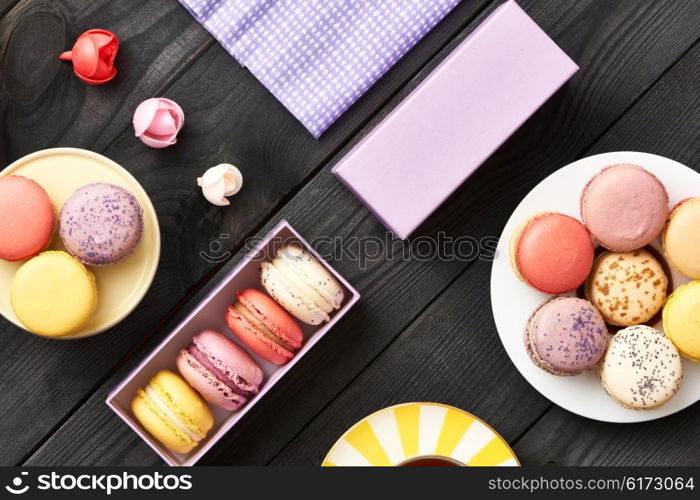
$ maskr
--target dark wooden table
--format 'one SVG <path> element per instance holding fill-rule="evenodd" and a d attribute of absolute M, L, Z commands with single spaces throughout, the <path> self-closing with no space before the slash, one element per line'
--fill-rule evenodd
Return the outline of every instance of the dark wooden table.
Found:
<path fill-rule="evenodd" d="M 385 236 L 383 226 L 330 174 L 330 167 L 428 74 L 501 0 L 465 0 L 330 129 L 316 141 L 248 71 L 240 67 L 175 0 L 0 0 L 0 168 L 33 151 L 56 146 L 82 147 L 105 154 L 133 172 L 151 196 L 161 223 L 163 251 L 157 278 L 144 301 L 123 323 L 98 337 L 60 343 L 31 336 L 0 319 L 0 409 L 0 464 L 65 465 L 150 465 L 162 462 L 104 403 L 106 395 L 241 258 L 244 242 L 285 218 L 306 237 Z M 384 406 L 407 401 L 435 401 L 458 406 L 484 418 L 503 434 L 525 464 L 700 464 L 700 404 L 660 421 L 618 426 L 584 419 L 552 405 L 529 385 L 510 362 L 494 328 L 488 288 L 491 263 L 480 261 L 372 259 L 363 267 L 352 259 L 336 259 L 332 264 L 364 294 L 361 303 L 203 459 L 203 464 L 318 464 L 332 444 L 353 422 Z M 520 199 L 549 173 L 578 158 L 605 151 L 636 150 L 665 155 L 700 170 L 700 0 L 520 0 L 521 5 L 581 67 L 581 71 L 538 112 L 420 228 L 416 236 L 497 236 Z M 82 84 L 57 57 L 80 33 L 95 26 L 115 31 L 122 41 L 117 79 L 94 88 Z M 177 145 L 163 151 L 150 150 L 134 138 L 130 120 L 136 104 L 151 96 L 168 96 L 183 106 L 188 118 Z M 193 181 L 205 168 L 225 161 L 237 164 L 245 174 L 245 186 L 230 208 L 213 207 L 204 200 Z M 221 242 L 232 255 L 224 263 L 209 263 L 198 255 L 223 233 L 231 236 Z"/>

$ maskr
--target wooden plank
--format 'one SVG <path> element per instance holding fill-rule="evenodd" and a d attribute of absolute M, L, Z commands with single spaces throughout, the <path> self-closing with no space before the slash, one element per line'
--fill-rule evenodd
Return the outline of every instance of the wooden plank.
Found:
<path fill-rule="evenodd" d="M 552 407 L 515 445 L 514 450 L 525 464 L 561 465 L 652 466 L 697 466 L 700 460 L 698 449 L 700 438 L 697 423 L 700 416 L 700 405 L 696 404 L 683 411 L 663 419 L 644 423 L 628 424 L 614 424 L 595 421 L 576 416 L 556 406 Z"/>
<path fill-rule="evenodd" d="M 524 126 L 484 167 L 440 209 L 421 230 L 421 234 L 434 236 L 444 230 L 449 237 L 497 235 L 515 204 L 538 180 L 582 154 L 591 143 L 623 114 L 698 38 L 699 12 L 688 2 L 644 2 L 640 9 L 632 9 L 624 2 L 532 2 L 522 2 L 527 11 L 583 66 L 583 71 Z M 278 385 L 207 457 L 204 463 L 266 463 L 372 360 L 404 330 L 421 311 L 467 267 L 465 262 L 373 259 L 364 268 L 357 262 L 347 258 L 335 260 L 333 264 L 361 290 L 364 300 L 296 367 L 292 375 Z M 34 465 L 158 463 L 159 459 L 103 405 L 104 396 L 155 343 L 152 339 L 143 346 L 138 355 L 115 374 L 27 461 Z M 307 237 L 329 236 L 349 239 L 358 235 L 382 238 L 386 235 L 377 221 L 329 173 L 330 164 L 294 197 L 265 227 L 263 231 L 284 216 Z M 188 301 L 185 307 L 161 331 L 167 330 L 232 268 L 231 261 Z"/>
<path fill-rule="evenodd" d="M 0 18 L 6 14 L 19 0 L 0 0 Z"/>
<path fill-rule="evenodd" d="M 0 106 L 3 134 L 0 144 L 0 167 L 30 152 L 54 146 L 72 146 L 101 151 L 130 125 L 134 109 L 143 98 L 158 94 L 172 83 L 212 42 L 205 30 L 176 2 L 167 2 L 155 10 L 149 2 L 130 0 L 124 2 L 67 0 L 60 2 L 49 0 L 23 0 L 0 21 L 0 53 L 3 57 L 0 91 Z M 58 61 L 58 55 L 71 47 L 77 37 L 86 30 L 97 27 L 108 29 L 118 34 L 121 43 L 116 62 L 118 73 L 113 81 L 100 86 L 88 86 L 76 78 L 69 63 Z"/>
<path fill-rule="evenodd" d="M 697 465 L 700 461 L 700 430 L 697 425 L 700 414 L 700 405 L 696 404 L 685 410 L 663 419 L 641 424 L 610 424 L 582 418 L 555 406 L 518 441 L 516 449 L 530 463 L 551 463 L 567 465 Z M 599 141 L 591 149 L 591 154 L 615 150 L 637 150 L 668 156 L 700 172 L 700 86 L 700 45 L 696 45 L 659 83 L 637 106 L 628 113 Z"/>
<path fill-rule="evenodd" d="M 28 336 L 4 322 L 0 325 L 0 338 L 7 340 L 0 349 L 12 360 L 0 369 L 10 390 L 0 396 L 3 415 L 0 432 L 17 437 L 1 453 L 1 463 L 12 464 L 28 454 L 122 363 L 198 285 L 222 264 L 198 255 L 223 233 L 227 234 L 220 257 L 229 249 L 238 249 L 280 203 L 320 166 L 479 11 L 490 0 L 480 0 L 460 5 L 328 132 L 321 141 L 314 141 L 287 111 L 219 46 L 213 44 L 193 66 L 186 68 L 189 58 L 174 72 L 150 51 L 171 53 L 168 60 L 191 48 L 180 20 L 191 22 L 190 16 L 174 1 L 170 12 L 142 2 L 129 11 L 103 4 L 98 21 L 120 33 L 133 23 L 133 38 L 124 47 L 123 70 L 137 67 L 146 80 L 177 81 L 166 93 L 184 107 L 188 120 L 177 145 L 165 151 L 150 150 L 135 139 L 128 124 L 131 112 L 137 101 L 161 91 L 147 87 L 137 80 L 125 85 L 121 97 L 110 92 L 110 84 L 98 89 L 83 87 L 63 68 L 67 82 L 56 83 L 47 76 L 47 88 L 24 90 L 16 83 L 4 118 L 13 125 L 3 158 L 12 158 L 44 143 L 89 146 L 120 162 L 137 176 L 151 196 L 160 218 L 163 250 L 158 275 L 146 299 L 128 319 L 108 333 L 90 340 L 60 344 Z M 214 208 L 203 199 L 194 182 L 206 167 L 226 161 L 237 163 L 245 173 L 245 188 L 231 209 Z M 61 107 L 60 87 L 78 88 L 88 97 L 83 104 L 99 114 L 101 120 L 83 124 L 73 116 L 54 116 L 59 132 L 48 134 L 36 118 L 57 115 L 54 107 Z M 59 19 L 69 19 L 76 33 L 96 22 L 96 10 L 91 7 L 77 19 L 63 4 L 57 5 Z M 23 34 L 37 7 L 33 4 L 14 16 L 14 32 Z M 16 33 L 12 37 L 11 50 L 26 51 L 28 32 L 14 49 Z M 37 408 L 45 409 L 32 427 L 26 425 L 26 414 L 38 415 Z M 206 47 L 211 39 L 194 23 L 191 30 L 202 36 Z M 22 139 L 19 132 L 27 125 L 34 127 Z M 18 353 L 31 353 L 29 364 Z M 148 54 L 142 55 L 137 48 L 148 47 Z M 163 46 L 153 44 L 154 39 L 163 40 Z M 19 91 L 33 99 L 22 100 Z M 101 105 L 112 110 L 102 114 Z M 69 127 L 63 120 L 76 121 Z M 132 23 L 131 15 L 142 19 Z M 44 113 L 42 106 L 52 108 Z"/>

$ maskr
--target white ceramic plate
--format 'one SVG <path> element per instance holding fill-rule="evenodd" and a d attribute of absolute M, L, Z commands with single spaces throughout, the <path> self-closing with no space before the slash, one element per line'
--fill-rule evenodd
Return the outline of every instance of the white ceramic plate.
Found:
<path fill-rule="evenodd" d="M 0 176 L 21 175 L 34 180 L 45 189 L 58 212 L 75 190 L 89 183 L 106 182 L 122 186 L 134 194 L 144 210 L 144 230 L 141 244 L 130 257 L 114 265 L 101 267 L 89 267 L 96 277 L 98 292 L 98 308 L 86 325 L 78 333 L 56 338 L 62 340 L 86 337 L 100 333 L 116 325 L 133 311 L 143 298 L 153 281 L 158 265 L 160 254 L 160 232 L 156 212 L 145 190 L 129 172 L 115 162 L 104 156 L 87 150 L 72 148 L 56 148 L 36 152 L 19 159 L 0 172 Z M 14 313 L 10 303 L 10 285 L 14 275 L 23 262 L 8 262 L 0 260 L 0 314 L 20 328 L 24 327 Z M 50 250 L 64 250 L 59 235 L 55 233 Z"/>
<path fill-rule="evenodd" d="M 662 181 L 669 193 L 671 206 L 688 197 L 700 196 L 700 174 L 677 162 L 657 155 L 635 152 L 612 152 L 581 159 L 560 169 L 541 182 L 523 199 L 511 216 L 500 237 L 491 277 L 491 299 L 495 321 L 502 343 L 515 366 L 534 388 L 557 405 L 579 415 L 596 420 L 612 422 L 641 422 L 663 417 L 679 411 L 700 400 L 700 364 L 683 359 L 683 380 L 680 391 L 663 406 L 650 410 L 631 410 L 618 405 L 603 389 L 596 371 L 570 377 L 560 377 L 549 374 L 534 365 L 525 351 L 523 333 L 527 321 L 534 308 L 550 296 L 539 292 L 521 282 L 512 271 L 509 259 L 509 245 L 513 232 L 522 221 L 534 213 L 542 211 L 555 211 L 573 216 L 580 220 L 579 205 L 580 194 L 587 181 L 606 166 L 621 163 L 637 164 L 652 172 Z M 674 271 L 672 275 L 674 288 L 691 280 Z M 657 240 L 652 246 L 660 250 L 660 244 Z M 654 327 L 664 330 L 660 322 Z"/>

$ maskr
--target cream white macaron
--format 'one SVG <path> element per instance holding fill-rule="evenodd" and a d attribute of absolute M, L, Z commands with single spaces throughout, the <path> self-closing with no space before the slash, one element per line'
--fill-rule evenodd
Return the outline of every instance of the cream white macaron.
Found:
<path fill-rule="evenodd" d="M 638 410 L 651 409 L 662 405 L 674 396 L 679 390 L 682 377 L 682 367 L 680 355 L 673 343 L 660 330 L 644 325 L 629 327 L 619 331 L 610 341 L 606 352 L 600 365 L 600 373 L 603 386 L 610 396 L 625 407 Z"/>
<path fill-rule="evenodd" d="M 260 276 L 262 284 L 273 299 L 294 316 L 306 324 L 317 325 L 330 320 L 329 313 L 340 308 L 344 298 L 344 292 L 342 287 L 330 272 L 298 244 L 290 244 L 278 250 L 271 262 L 265 262 L 261 264 Z"/>

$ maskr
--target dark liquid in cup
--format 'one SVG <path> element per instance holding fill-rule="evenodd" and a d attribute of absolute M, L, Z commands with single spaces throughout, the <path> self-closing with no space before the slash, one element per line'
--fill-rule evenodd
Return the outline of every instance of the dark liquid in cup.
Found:
<path fill-rule="evenodd" d="M 463 466 L 465 465 L 449 458 L 436 456 L 425 456 L 423 457 L 418 457 L 411 459 L 409 459 L 399 465 L 404 466 L 419 467 L 421 466 L 426 467 Z"/>

